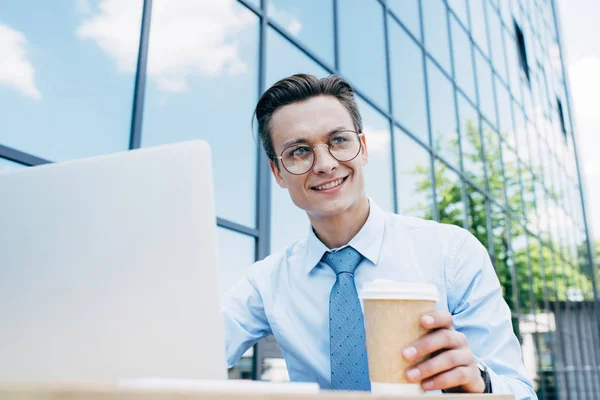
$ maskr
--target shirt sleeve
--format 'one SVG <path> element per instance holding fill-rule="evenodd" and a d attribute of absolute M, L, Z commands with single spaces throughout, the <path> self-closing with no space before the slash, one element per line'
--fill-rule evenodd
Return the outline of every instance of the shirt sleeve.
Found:
<path fill-rule="evenodd" d="M 520 344 L 512 329 L 511 312 L 502 295 L 500 284 L 486 249 L 472 234 L 462 228 L 459 234 L 455 236 L 455 244 L 451 250 L 446 268 L 446 277 L 448 288 L 448 307 L 453 316 L 453 327 L 467 337 L 471 351 L 488 367 L 493 393 L 514 395 L 516 400 L 537 399 L 532 383 L 526 376 Z"/>
<path fill-rule="evenodd" d="M 265 312 L 262 296 L 249 276 L 240 281 L 224 295 L 222 303 L 221 313 L 224 325 L 227 363 L 229 368 L 235 364 L 248 348 L 249 348 L 262 338 L 272 333 Z"/>

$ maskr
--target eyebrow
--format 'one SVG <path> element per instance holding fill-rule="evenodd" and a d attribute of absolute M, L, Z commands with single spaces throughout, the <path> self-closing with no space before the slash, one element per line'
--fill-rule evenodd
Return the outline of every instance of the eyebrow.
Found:
<path fill-rule="evenodd" d="M 294 139 L 289 141 L 285 143 L 284 144 L 282 148 L 285 149 L 293 145 L 303 143 L 307 143 L 308 141 L 304 138 L 297 138 L 299 139 Z M 326 136 L 328 138 L 342 131 L 345 131 L 350 130 L 344 126 L 338 126 L 329 131 Z"/>

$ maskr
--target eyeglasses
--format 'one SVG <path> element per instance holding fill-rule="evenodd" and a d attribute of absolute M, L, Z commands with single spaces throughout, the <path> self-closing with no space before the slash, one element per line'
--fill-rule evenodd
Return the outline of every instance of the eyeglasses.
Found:
<path fill-rule="evenodd" d="M 290 173 L 296 175 L 302 175 L 308 172 L 313 167 L 315 160 L 315 149 L 319 146 L 326 146 L 329 152 L 333 158 L 340 162 L 347 162 L 353 160 L 360 153 L 362 145 L 360 138 L 363 134 L 350 130 L 337 132 L 330 137 L 327 144 L 319 144 L 312 147 L 306 144 L 297 144 L 284 149 L 278 158 L 286 170 Z"/>

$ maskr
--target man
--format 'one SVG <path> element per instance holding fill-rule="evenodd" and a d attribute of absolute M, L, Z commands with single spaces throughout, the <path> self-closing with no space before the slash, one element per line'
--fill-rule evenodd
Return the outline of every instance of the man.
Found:
<path fill-rule="evenodd" d="M 363 134 L 361 118 L 350 85 L 337 75 L 319 79 L 301 73 L 278 81 L 262 95 L 255 109 L 260 139 L 269 158 L 271 170 L 279 186 L 288 190 L 292 201 L 307 214 L 311 227 L 305 239 L 293 243 L 283 252 L 272 255 L 252 266 L 246 277 L 226 294 L 223 305 L 228 363 L 231 367 L 247 349 L 261 338 L 273 333 L 280 346 L 292 381 L 314 381 L 324 389 L 370 390 L 360 303 L 357 293 L 365 282 L 380 278 L 436 284 L 441 296 L 436 312 L 422 316 L 421 324 L 431 332 L 409 346 L 398 356 L 413 361 L 432 356 L 407 371 L 407 379 L 420 383 L 424 389 L 477 393 L 513 393 L 517 399 L 536 399 L 531 383 L 525 378 L 519 343 L 512 330 L 509 308 L 501 296 L 501 289 L 486 250 L 469 232 L 459 227 L 383 212 L 365 193 L 364 168 L 368 160 L 368 132 Z M 340 322 L 340 315 L 362 322 L 358 324 Z M 339 260 L 346 262 L 348 270 L 340 271 Z M 339 344 L 345 352 L 335 351 Z"/>

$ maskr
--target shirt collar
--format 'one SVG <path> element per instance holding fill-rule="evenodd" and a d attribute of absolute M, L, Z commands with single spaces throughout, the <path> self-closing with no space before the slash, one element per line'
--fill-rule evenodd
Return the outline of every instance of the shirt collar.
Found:
<path fill-rule="evenodd" d="M 369 199 L 369 215 L 365 223 L 358 233 L 353 237 L 347 245 L 341 247 L 351 246 L 359 252 L 364 257 L 374 264 L 378 262 L 382 245 L 385 223 L 384 212 L 375 204 L 373 200 Z M 309 232 L 307 243 L 307 253 L 304 266 L 306 274 L 309 274 L 318 264 L 325 252 L 333 250 L 328 248 L 316 235 L 311 225 Z"/>

